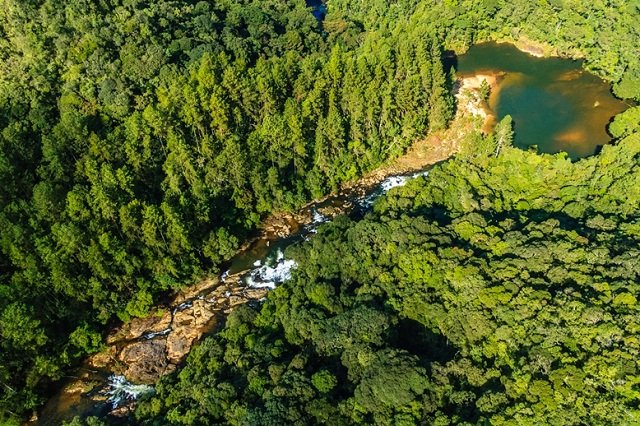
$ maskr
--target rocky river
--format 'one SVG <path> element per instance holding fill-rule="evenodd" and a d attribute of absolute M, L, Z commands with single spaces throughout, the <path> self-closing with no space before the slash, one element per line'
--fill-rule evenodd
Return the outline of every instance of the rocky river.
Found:
<path fill-rule="evenodd" d="M 223 325 L 226 315 L 239 305 L 247 303 L 259 304 L 270 290 L 289 278 L 296 266 L 295 260 L 285 257 L 286 247 L 312 237 L 319 226 L 340 214 L 355 216 L 366 214 L 377 198 L 391 189 L 405 184 L 409 179 L 428 175 L 428 169 L 388 176 L 382 174 L 366 179 L 338 193 L 307 205 L 295 214 L 281 215 L 266 221 L 260 236 L 252 240 L 230 261 L 228 269 L 219 276 L 205 280 L 180 292 L 164 305 L 157 307 L 147 318 L 136 318 L 112 330 L 106 338 L 106 349 L 88 358 L 83 365 L 46 407 L 35 423 L 42 425 L 54 425 L 78 415 L 125 416 L 130 413 L 139 397 L 154 393 L 153 385 L 161 376 L 174 372 L 185 359 L 193 345 L 206 334 L 214 332 Z"/>

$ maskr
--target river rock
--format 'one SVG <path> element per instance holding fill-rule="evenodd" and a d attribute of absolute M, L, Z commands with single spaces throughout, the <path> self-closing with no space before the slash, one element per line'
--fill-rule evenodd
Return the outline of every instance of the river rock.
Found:
<path fill-rule="evenodd" d="M 216 294 L 222 294 L 230 288 L 230 286 L 233 286 L 239 283 L 241 280 L 249 270 L 244 270 L 237 273 L 228 276 L 225 281 L 226 287 L 224 288 L 217 289 L 213 292 Z"/>
<path fill-rule="evenodd" d="M 136 383 L 153 384 L 161 375 L 165 374 L 168 364 L 166 354 L 166 338 L 135 342 L 125 347 L 120 353 L 118 359 L 127 366 L 124 373 L 125 377 L 132 382 Z"/>
<path fill-rule="evenodd" d="M 194 327 L 198 328 L 207 324 L 214 314 L 208 302 L 200 299 L 194 301 L 191 306 L 175 313 L 173 319 L 172 326 L 173 330 L 178 331 L 186 327 Z"/>
<path fill-rule="evenodd" d="M 212 319 L 215 315 L 215 312 L 209 304 L 204 300 L 195 300 L 191 306 L 175 313 L 172 324 L 172 332 L 168 335 L 166 347 L 167 355 L 168 360 L 175 364 L 182 362 L 190 350 L 194 342 L 201 337 L 203 333 L 207 330 Z"/>
<path fill-rule="evenodd" d="M 248 300 L 244 297 L 239 295 L 233 295 L 229 296 L 227 300 L 228 302 L 228 307 L 233 308 L 241 304 L 243 304 Z"/>
<path fill-rule="evenodd" d="M 111 345 L 104 350 L 90 356 L 87 361 L 88 365 L 92 368 L 105 368 L 115 362 L 117 357 L 117 348 L 115 345 Z"/>
<path fill-rule="evenodd" d="M 135 318 L 125 324 L 114 333 L 110 334 L 107 338 L 107 343 L 110 344 L 123 340 L 128 341 L 136 339 L 146 334 L 162 332 L 168 328 L 171 322 L 171 315 L 170 311 L 164 309 L 155 311 L 145 318 Z"/>
<path fill-rule="evenodd" d="M 269 240 L 271 236 L 276 236 L 280 238 L 290 235 L 298 229 L 300 225 L 293 215 L 287 213 L 272 217 L 265 222 L 262 228 L 264 234 Z"/>
<path fill-rule="evenodd" d="M 83 378 L 79 378 L 74 380 L 66 385 L 63 389 L 63 393 L 68 395 L 77 394 L 81 394 L 89 392 L 94 386 L 97 383 L 88 379 Z"/>
<path fill-rule="evenodd" d="M 177 364 L 184 360 L 197 336 L 193 334 L 181 332 L 174 332 L 167 338 L 167 357 L 170 362 Z"/>
<path fill-rule="evenodd" d="M 268 289 L 264 288 L 246 288 L 243 292 L 244 297 L 248 300 L 259 300 L 263 298 L 267 295 L 268 291 Z"/>
<path fill-rule="evenodd" d="M 330 217 L 334 217 L 345 212 L 347 210 L 352 207 L 353 203 L 349 202 L 345 202 L 342 206 L 329 206 L 323 207 L 318 209 L 318 212 L 325 216 Z"/>
<path fill-rule="evenodd" d="M 130 416 L 135 410 L 135 403 L 129 403 L 110 411 L 109 414 L 110 416 L 123 419 Z"/>
<path fill-rule="evenodd" d="M 171 303 L 172 306 L 176 306 L 187 301 L 195 298 L 202 293 L 214 288 L 220 284 L 220 281 L 217 277 L 215 278 L 206 279 L 199 283 L 193 286 L 191 286 L 180 291 L 175 297 Z"/>

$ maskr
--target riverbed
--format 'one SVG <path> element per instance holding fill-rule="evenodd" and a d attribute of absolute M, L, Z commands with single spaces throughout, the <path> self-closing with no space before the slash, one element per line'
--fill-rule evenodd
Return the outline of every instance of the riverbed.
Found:
<path fill-rule="evenodd" d="M 225 316 L 236 306 L 246 303 L 261 303 L 268 291 L 290 278 L 298 264 L 286 255 L 287 247 L 313 237 L 318 227 L 342 213 L 357 218 L 370 210 L 375 200 L 393 188 L 406 184 L 409 180 L 428 175 L 429 165 L 422 170 L 396 175 L 387 176 L 381 180 L 367 180 L 362 184 L 349 187 L 318 202 L 310 203 L 290 218 L 291 225 L 283 236 L 276 232 L 265 232 L 231 259 L 226 270 L 218 277 L 203 282 L 176 295 L 166 308 L 160 308 L 147 319 L 136 319 L 111 332 L 107 338 L 108 350 L 89 358 L 77 374 L 77 379 L 70 380 L 65 389 L 51 399 L 37 423 L 41 425 L 54 425 L 78 415 L 104 415 L 128 416 L 133 408 L 131 403 L 141 396 L 153 394 L 152 384 L 162 375 L 174 371 L 188 353 L 192 344 L 207 334 L 215 331 L 223 324 Z M 177 343 L 170 343 L 175 335 Z M 131 383 L 124 375 L 138 383 Z"/>

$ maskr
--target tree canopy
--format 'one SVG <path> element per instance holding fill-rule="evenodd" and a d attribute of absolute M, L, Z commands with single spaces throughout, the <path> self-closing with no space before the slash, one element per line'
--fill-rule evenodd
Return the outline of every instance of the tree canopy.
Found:
<path fill-rule="evenodd" d="M 419 177 L 377 201 L 371 214 L 357 221 L 343 217 L 322 227 L 314 238 L 287 252 L 299 263 L 292 279 L 274 290 L 260 309 L 244 307 L 232 314 L 223 332 L 202 342 L 192 353 L 180 374 L 161 380 L 156 397 L 142 404 L 137 413 L 140 424 L 454 424 L 632 424 L 640 422 L 638 352 L 638 258 L 640 206 L 640 134 L 636 134 L 602 150 L 601 155 L 573 163 L 563 155 L 540 155 L 513 147 L 491 135 L 469 152 L 434 168 L 426 178 Z"/>
<path fill-rule="evenodd" d="M 86 354 L 98 349 L 107 324 L 145 314 L 161 296 L 218 270 L 267 213 L 294 208 L 366 173 L 432 131 L 445 128 L 453 114 L 452 77 L 441 64 L 443 49 L 462 49 L 484 39 L 528 39 L 552 46 L 559 54 L 586 57 L 586 67 L 613 82 L 616 95 L 638 100 L 638 2 L 448 0 L 436 2 L 327 0 L 327 16 L 318 23 L 304 1 L 82 0 L 5 0 L 0 9 L 0 299 L 0 421 L 19 418 L 40 405 L 49 386 Z M 438 168 L 422 189 L 411 186 L 381 202 L 375 215 L 356 225 L 344 220 L 328 227 L 313 244 L 325 247 L 300 249 L 299 290 L 290 284 L 275 292 L 260 313 L 239 310 L 220 337 L 202 344 L 180 377 L 199 371 L 204 382 L 190 395 L 209 401 L 204 415 L 202 399 L 154 400 L 141 412 L 179 423 L 209 417 L 261 423 L 342 418 L 352 421 L 436 419 L 448 414 L 472 422 L 506 410 L 526 417 L 534 407 L 553 407 L 548 391 L 562 381 L 562 393 L 594 391 L 602 406 L 589 395 L 574 396 L 586 409 L 617 414 L 615 407 L 633 407 L 634 389 L 629 351 L 634 347 L 632 313 L 635 308 L 632 247 L 635 236 L 637 114 L 633 108 L 611 122 L 610 133 L 625 141 L 575 165 L 564 158 L 531 155 L 509 149 L 509 122 L 496 139 L 478 140 L 478 154 Z M 525 349 L 540 344 L 531 329 L 512 331 L 508 319 L 518 309 L 569 321 L 597 300 L 602 301 L 589 338 L 595 355 L 567 355 L 567 362 L 591 380 L 587 391 L 570 387 L 583 377 L 572 370 L 550 378 L 539 374 L 561 370 L 559 349 L 540 347 L 540 369 L 534 371 Z M 340 262 L 359 261 L 377 271 L 384 284 L 326 258 L 332 250 L 345 253 Z M 374 245 L 342 239 L 367 227 L 381 231 L 357 237 Z M 452 297 L 483 290 L 482 304 Z M 508 302 L 518 295 L 535 301 L 540 309 Z M 415 348 L 406 347 L 402 337 L 416 334 Z M 239 361 L 222 381 L 215 374 Z M 303 328 L 325 316 L 311 335 Z M 290 312 L 291 320 L 281 321 L 278 312 Z M 568 350 L 581 351 L 578 337 Z M 175 396 L 188 389 L 176 383 Z M 623 367 L 609 359 L 627 359 Z"/>
<path fill-rule="evenodd" d="M 216 271 L 268 212 L 291 209 L 335 189 L 401 152 L 431 129 L 445 127 L 454 106 L 441 60 L 441 42 L 434 34 L 413 32 L 410 37 L 373 35 L 360 45 L 349 47 L 339 42 L 329 43 L 304 2 L 141 2 L 66 2 L 51 1 L 9 2 L 0 14 L 3 35 L 2 48 L 0 163 L 0 223 L 3 230 L 0 242 L 0 292 L 0 332 L 3 338 L 0 365 L 0 411 L 18 412 L 38 406 L 37 391 L 62 375 L 64 367 L 100 346 L 99 332 L 115 317 L 144 316 L 161 295 Z"/>

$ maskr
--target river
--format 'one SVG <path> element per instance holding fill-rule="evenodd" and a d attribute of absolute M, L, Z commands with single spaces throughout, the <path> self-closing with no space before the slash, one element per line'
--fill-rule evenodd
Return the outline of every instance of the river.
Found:
<path fill-rule="evenodd" d="M 294 215 L 286 217 L 287 229 L 281 232 L 266 231 L 248 244 L 228 262 L 228 267 L 213 283 L 186 293 L 184 297 L 179 296 L 169 304 L 172 319 L 197 303 L 203 304 L 224 317 L 230 306 L 219 307 L 219 296 L 241 298 L 238 303 L 259 303 L 268 291 L 291 277 L 291 273 L 297 266 L 294 260 L 286 257 L 287 247 L 313 237 L 320 225 L 330 221 L 339 214 L 345 214 L 357 218 L 369 211 L 375 200 L 391 189 L 403 185 L 408 181 L 419 176 L 427 176 L 430 165 L 422 170 L 389 176 L 381 180 L 371 179 L 347 188 L 320 201 L 309 203 Z M 125 415 L 130 413 L 131 402 L 144 395 L 153 394 L 153 386 L 129 383 L 122 375 L 112 373 L 118 365 L 111 364 L 103 368 L 94 368 L 87 363 L 76 372 L 76 376 L 63 387 L 68 390 L 61 391 L 50 400 L 37 421 L 37 425 L 56 425 L 75 416 L 95 415 L 101 417 L 120 408 L 125 408 L 118 414 Z M 167 334 L 174 332 L 170 325 L 162 330 L 142 334 L 130 340 L 131 345 L 148 344 L 165 339 Z M 198 338 L 218 329 L 223 321 L 207 321 L 199 326 Z M 246 297 L 248 289 L 265 291 L 254 297 Z M 110 347 L 117 346 L 117 340 Z"/>

